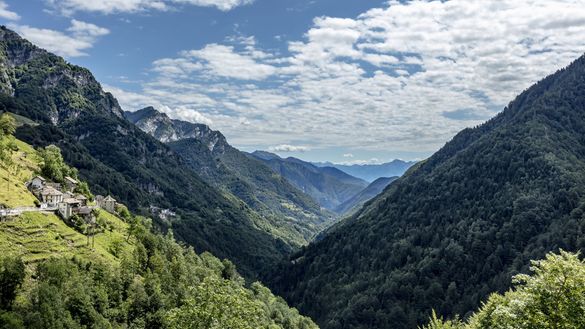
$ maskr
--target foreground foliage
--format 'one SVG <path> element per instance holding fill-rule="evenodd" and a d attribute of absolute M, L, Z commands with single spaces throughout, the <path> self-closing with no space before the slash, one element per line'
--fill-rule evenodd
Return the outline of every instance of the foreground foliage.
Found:
<path fill-rule="evenodd" d="M 434 313 L 430 323 L 421 329 L 529 329 L 533 328 L 548 329 L 560 329 L 585 328 L 585 262 L 579 259 L 578 255 L 561 251 L 560 254 L 548 254 L 545 260 L 532 262 L 533 275 L 518 275 L 513 278 L 514 288 L 502 295 L 498 294 L 493 294 L 477 313 L 472 316 L 466 323 L 458 320 L 440 320 Z"/>
<path fill-rule="evenodd" d="M 191 249 L 186 249 L 177 244 L 171 234 L 164 236 L 151 233 L 146 228 L 135 231 L 131 240 L 133 248 L 120 257 L 119 264 L 88 261 L 85 257 L 53 258 L 38 263 L 31 276 L 25 281 L 25 266 L 19 258 L 5 258 L 0 260 L 0 328 L 188 328 L 316 328 L 312 321 L 299 315 L 297 311 L 289 308 L 281 298 L 276 297 L 258 283 L 253 284 L 251 289 L 245 288 L 244 281 L 237 273 L 229 261 L 221 261 L 208 253 L 198 255 Z"/>

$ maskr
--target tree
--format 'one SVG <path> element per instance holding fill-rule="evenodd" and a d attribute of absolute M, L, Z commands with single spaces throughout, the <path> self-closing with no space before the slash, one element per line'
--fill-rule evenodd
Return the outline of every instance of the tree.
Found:
<path fill-rule="evenodd" d="M 6 136 L 10 136 L 14 134 L 16 130 L 16 124 L 15 120 L 12 116 L 7 113 L 3 113 L 5 114 L 0 115 L 0 138 Z"/>
<path fill-rule="evenodd" d="M 57 146 L 53 145 L 49 145 L 40 151 L 40 154 L 43 160 L 43 163 L 41 167 L 41 171 L 44 176 L 56 182 L 63 183 L 66 176 L 69 176 L 73 178 L 77 178 L 77 171 L 74 169 L 69 167 L 64 161 L 61 151 Z"/>
<path fill-rule="evenodd" d="M 261 320 L 266 320 L 263 315 L 261 304 L 254 300 L 250 294 L 240 287 L 234 285 L 232 282 L 215 278 L 206 278 L 201 284 L 194 288 L 193 298 L 189 299 L 184 306 L 170 311 L 166 319 L 168 328 L 175 329 L 218 329 L 222 328 L 239 329 L 245 329 L 266 328 L 268 323 Z"/>
<path fill-rule="evenodd" d="M 12 159 L 12 151 L 16 149 L 13 136 L 16 128 L 16 124 L 14 118 L 10 115 L 6 113 L 0 115 L 0 166 L 5 169 L 9 171 L 14 168 L 14 163 Z M 8 182 L 8 188 L 9 190 L 10 178 L 6 181 Z"/>
<path fill-rule="evenodd" d="M 21 259 L 17 258 L 5 258 L 0 260 L 0 309 L 10 310 L 18 289 L 21 285 L 25 277 L 25 266 Z"/>
<path fill-rule="evenodd" d="M 127 217 L 130 218 L 126 221 L 129 225 L 127 229 L 127 237 L 126 241 L 129 241 L 131 236 L 138 236 L 146 231 L 150 229 L 150 220 L 144 217 L 140 216 L 131 216 L 131 215 Z"/>
<path fill-rule="evenodd" d="M 89 199 L 87 200 L 92 200 L 95 198 L 94 197 L 89 188 L 88 182 L 80 181 L 78 185 L 76 187 L 74 191 L 74 192 L 79 193 L 83 195 Z"/>
<path fill-rule="evenodd" d="M 549 253 L 543 261 L 533 261 L 531 269 L 534 273 L 533 275 L 518 275 L 514 277 L 513 282 L 517 288 L 502 295 L 492 295 L 488 301 L 470 321 L 471 328 L 508 328 L 512 327 L 521 329 L 526 328 L 558 329 L 565 328 L 585 328 L 585 262 L 579 259 L 578 255 L 562 251 L 558 254 Z"/>
<path fill-rule="evenodd" d="M 504 329 L 508 328 L 523 329 L 537 328 L 544 329 L 560 329 L 585 328 L 585 262 L 579 259 L 579 255 L 562 251 L 558 254 L 549 253 L 544 260 L 532 262 L 532 275 L 521 274 L 514 277 L 513 281 L 515 288 L 502 295 L 493 293 L 478 312 L 472 316 L 466 324 L 457 321 L 445 321 L 437 317 L 434 313 L 429 324 L 421 329 Z"/>

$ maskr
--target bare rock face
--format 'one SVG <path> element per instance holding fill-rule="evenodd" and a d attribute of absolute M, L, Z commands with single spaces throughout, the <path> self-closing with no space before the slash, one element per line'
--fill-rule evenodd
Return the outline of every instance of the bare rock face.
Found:
<path fill-rule="evenodd" d="M 167 114 L 158 111 L 152 107 L 148 107 L 135 112 L 125 112 L 126 119 L 135 124 L 142 130 L 164 143 L 173 142 L 186 139 L 196 139 L 202 142 L 215 155 L 220 155 L 224 153 L 228 144 L 224 136 L 218 131 L 213 130 L 205 124 L 195 123 L 171 119 Z"/>

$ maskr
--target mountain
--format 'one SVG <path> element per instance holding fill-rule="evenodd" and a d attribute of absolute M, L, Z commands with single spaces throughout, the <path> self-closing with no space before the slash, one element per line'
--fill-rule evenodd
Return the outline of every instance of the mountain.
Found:
<path fill-rule="evenodd" d="M 166 144 L 184 159 L 186 163 L 211 185 L 227 191 L 243 201 L 250 207 L 263 216 L 265 229 L 282 239 L 295 248 L 305 245 L 320 231 L 322 226 L 331 219 L 331 215 L 324 213 L 316 202 L 293 186 L 281 176 L 276 174 L 262 162 L 245 154 L 228 144 L 227 140 L 220 132 L 211 130 L 207 125 L 170 119 L 167 115 L 149 107 L 135 112 L 126 112 L 125 116 L 138 127 Z"/>
<path fill-rule="evenodd" d="M 302 316 L 258 282 L 247 285 L 230 261 L 218 259 L 209 253 L 198 254 L 176 242 L 171 234 L 163 235 L 152 230 L 148 220 L 121 210 L 115 214 L 96 207 L 91 214 L 96 219 L 91 234 L 77 223 L 86 221 L 79 217 L 77 221 L 68 221 L 49 211 L 27 211 L 0 222 L 0 327 L 13 329 L 36 328 L 185 328 L 186 324 L 206 328 L 318 328 L 311 320 Z M 36 198 L 26 187 L 26 183 L 40 170 L 45 171 L 47 158 L 28 145 L 5 135 L 0 127 L 0 145 L 6 145 L 6 140 L 15 142 L 7 157 L 0 158 L 0 180 L 5 188 L 0 189 L 0 202 L 11 207 L 24 206 L 34 209 Z M 75 172 L 61 164 L 60 169 Z M 0 153 L 6 154 L 3 148 Z"/>
<path fill-rule="evenodd" d="M 569 66 L 542 80 L 523 92 L 497 116 L 480 126 L 463 130 L 434 155 L 416 165 L 358 212 L 322 239 L 292 257 L 290 261 L 274 271 L 272 287 L 325 328 L 413 328 L 427 322 L 432 309 L 447 316 L 456 314 L 467 315 L 493 292 L 502 292 L 509 288 L 510 278 L 520 272 L 528 272 L 529 259 L 542 259 L 547 252 L 558 250 L 576 251 L 585 249 L 585 55 Z"/>
<path fill-rule="evenodd" d="M 382 177 L 377 179 L 357 194 L 334 209 L 336 213 L 345 214 L 356 211 L 364 205 L 365 203 L 379 194 L 390 184 L 400 177 L 394 176 L 396 177 Z"/>
<path fill-rule="evenodd" d="M 263 228 L 263 220 L 257 213 L 240 201 L 231 198 L 202 180 L 171 148 L 145 133 L 124 118 L 124 113 L 113 96 L 103 91 L 89 70 L 67 63 L 64 59 L 38 48 L 3 26 L 0 30 L 0 89 L 3 93 L 0 97 L 0 108 L 35 121 L 37 125 L 21 125 L 16 134 L 18 138 L 36 147 L 43 147 L 49 144 L 55 144 L 59 146 L 67 163 L 79 170 L 79 176 L 91 185 L 94 193 L 105 195 L 110 194 L 136 212 L 152 216 L 151 209 L 170 209 L 177 214 L 176 218 L 166 219 L 155 216 L 157 227 L 163 231 L 172 229 L 177 238 L 201 251 L 209 251 L 222 258 L 228 258 L 238 265 L 242 274 L 250 278 L 255 277 L 264 268 L 270 267 L 281 257 L 291 250 L 289 245 Z"/>
<path fill-rule="evenodd" d="M 211 130 L 207 125 L 201 124 L 196 124 L 179 120 L 172 120 L 165 114 L 156 110 L 152 107 L 148 107 L 141 110 L 133 112 L 125 111 L 124 115 L 129 121 L 135 124 L 145 132 L 151 135 L 163 143 L 172 142 L 190 138 L 208 142 L 208 146 L 211 152 L 217 144 L 220 147 L 227 147 L 227 142 L 224 136 L 219 132 Z"/>
<path fill-rule="evenodd" d="M 270 167 L 273 171 L 287 179 L 294 186 L 310 196 L 326 209 L 332 210 L 358 193 L 369 184 L 360 179 L 347 174 L 338 169 L 331 167 L 318 167 L 310 163 L 291 157 L 284 159 L 275 154 L 263 151 L 254 151 L 250 156 L 263 162 Z"/>
<path fill-rule="evenodd" d="M 412 166 L 417 163 L 414 161 L 405 161 L 397 159 L 387 163 L 379 164 L 363 164 L 365 165 L 356 164 L 352 165 L 336 164 L 329 162 L 324 162 L 312 163 L 319 167 L 334 167 L 350 175 L 364 180 L 368 182 L 372 182 L 381 177 L 388 177 L 401 176 Z"/>

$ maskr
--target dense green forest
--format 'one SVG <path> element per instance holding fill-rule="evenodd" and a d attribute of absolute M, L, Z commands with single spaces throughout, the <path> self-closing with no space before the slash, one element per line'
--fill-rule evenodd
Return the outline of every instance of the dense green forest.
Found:
<path fill-rule="evenodd" d="M 448 317 L 455 315 L 468 316 L 493 292 L 503 292 L 509 288 L 511 276 L 528 271 L 529 259 L 541 259 L 547 252 L 562 249 L 575 252 L 585 247 L 585 57 L 581 57 L 568 67 L 544 79 L 521 94 L 499 115 L 479 127 L 464 130 L 429 159 L 419 163 L 351 218 L 332 230 L 321 240 L 309 246 L 273 272 L 271 287 L 324 328 L 412 328 L 426 323 L 432 309 Z"/>
<path fill-rule="evenodd" d="M 429 324 L 420 329 L 498 329 L 513 328 L 522 329 L 537 328 L 541 329 L 570 328 L 585 328 L 585 262 L 579 259 L 579 255 L 569 253 L 561 251 L 559 255 L 549 253 L 543 261 L 532 261 L 531 271 L 534 273 L 530 275 L 520 274 L 513 278 L 514 288 L 504 294 L 492 294 L 479 310 L 466 321 L 462 321 L 457 317 L 451 320 L 443 320 L 434 313 Z"/>
<path fill-rule="evenodd" d="M 284 300 L 271 294 L 269 290 L 258 283 L 252 284 L 248 289 L 230 261 L 221 261 L 208 253 L 198 254 L 177 244 L 171 235 L 164 236 L 151 233 L 141 224 L 141 228 L 133 237 L 133 252 L 122 256 L 118 266 L 105 263 L 93 262 L 74 257 L 70 259 L 56 258 L 43 261 L 36 265 L 29 275 L 23 262 L 18 258 L 0 258 L 0 328 L 24 328 L 54 329 L 61 328 L 225 328 L 244 329 L 267 328 L 316 328 L 312 321 L 299 315 L 297 311 L 289 308 Z"/>
<path fill-rule="evenodd" d="M 150 215 L 150 206 L 171 210 L 178 215 L 174 218 L 165 220 L 155 216 L 155 225 L 163 230 L 172 228 L 177 238 L 195 247 L 197 251 L 209 251 L 219 257 L 231 259 L 238 267 L 243 275 L 250 278 L 257 277 L 259 272 L 273 265 L 284 255 L 292 250 L 291 246 L 267 230 L 263 218 L 241 201 L 233 199 L 206 183 L 173 151 L 126 120 L 115 98 L 102 90 L 100 85 L 88 70 L 67 63 L 64 59 L 38 48 L 3 26 L 0 30 L 0 74 L 9 80 L 0 81 L 0 89 L 5 92 L 0 98 L 0 110 L 14 113 L 35 121 L 35 124 L 24 124 L 17 129 L 16 134 L 18 138 L 36 147 L 45 147 L 53 143 L 60 148 L 67 164 L 78 169 L 79 178 L 88 182 L 95 194 L 105 195 L 110 194 L 137 213 Z"/>

